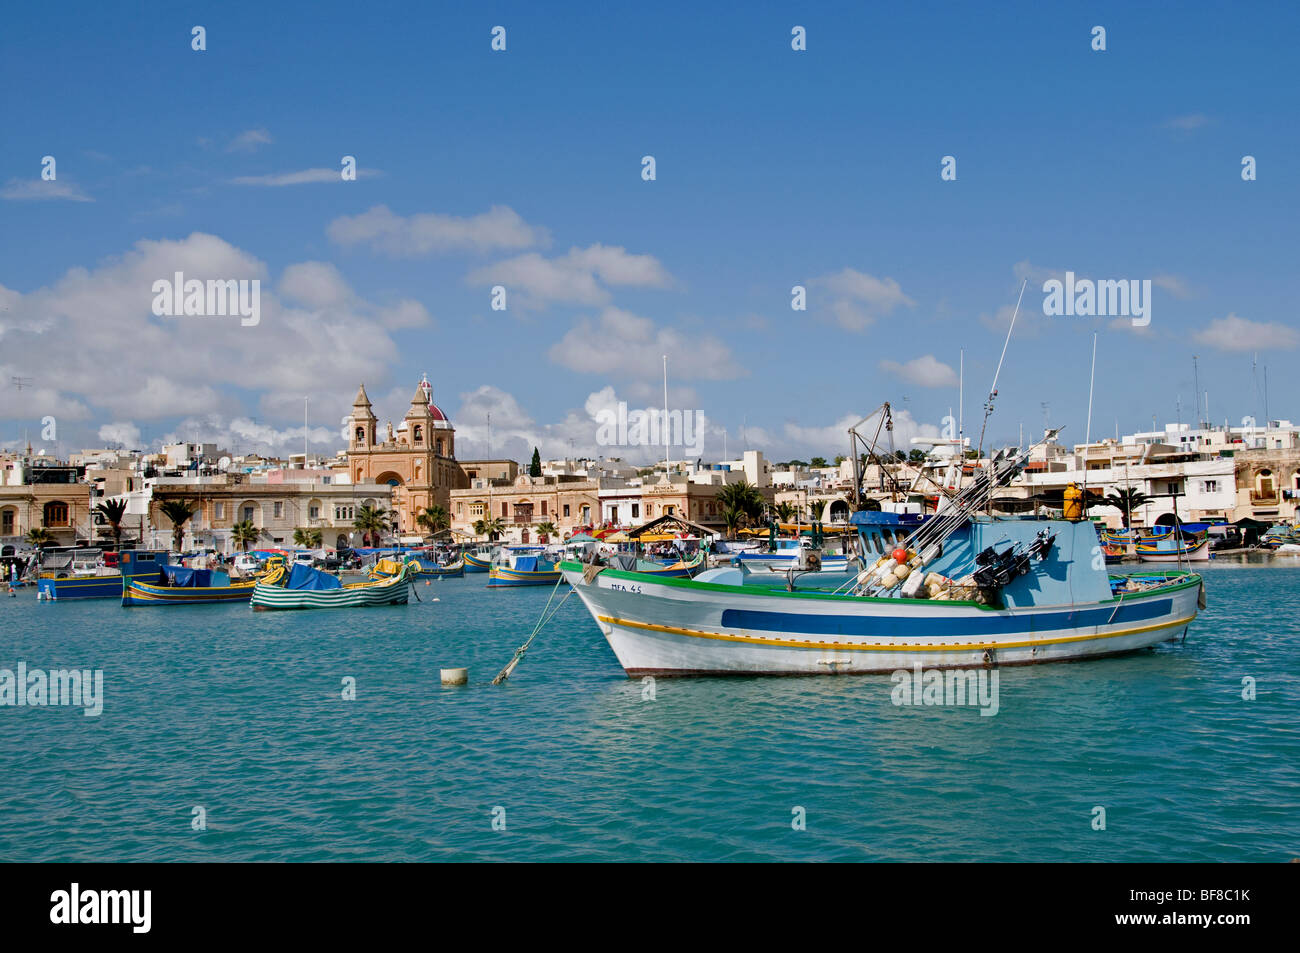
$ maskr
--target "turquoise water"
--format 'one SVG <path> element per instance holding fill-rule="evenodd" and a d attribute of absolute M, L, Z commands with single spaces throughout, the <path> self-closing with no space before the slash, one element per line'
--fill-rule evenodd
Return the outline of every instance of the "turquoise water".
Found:
<path fill-rule="evenodd" d="M 625 676 L 585 610 L 571 598 L 505 687 L 487 684 L 529 632 L 549 594 L 547 589 L 486 590 L 484 574 L 419 586 L 422 601 L 402 608 L 255 614 L 245 606 L 124 609 L 111 600 L 37 604 L 31 591 L 0 601 L 0 668 L 103 668 L 105 712 L 90 719 L 74 708 L 0 708 L 0 860 L 897 860 L 1280 861 L 1300 854 L 1300 569 L 1228 565 L 1207 569 L 1209 605 L 1185 641 L 1120 659 L 1001 670 L 998 715 L 982 718 L 976 708 L 895 708 L 889 677 L 659 679 L 653 700 Z M 469 686 L 441 688 L 440 667 L 469 666 Z M 193 807 L 206 808 L 207 831 L 191 830 Z M 344 676 L 356 678 L 357 700 L 340 699 Z M 1257 679 L 1257 699 L 1241 699 L 1243 676 Z M 1092 830 L 1094 806 L 1106 808 L 1106 830 Z M 793 808 L 805 808 L 806 830 L 792 830 Z M 505 830 L 492 829 L 496 807 L 504 808 Z"/>

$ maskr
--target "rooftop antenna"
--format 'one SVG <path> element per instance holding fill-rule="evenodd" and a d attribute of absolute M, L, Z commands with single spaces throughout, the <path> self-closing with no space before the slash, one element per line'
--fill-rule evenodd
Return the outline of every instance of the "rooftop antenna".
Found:
<path fill-rule="evenodd" d="M 491 415 L 488 411 L 487 416 L 488 438 L 489 450 L 488 456 L 491 457 L 494 452 L 494 446 L 491 421 Z"/>
<path fill-rule="evenodd" d="M 977 460 L 982 454 L 982 447 L 988 419 L 994 408 L 994 402 L 997 395 L 997 383 L 1014 327 L 1020 305 L 1027 282 L 1027 277 L 1022 284 L 1008 332 L 996 370 L 991 389 L 985 404 L 985 410 L 977 453 Z"/>
<path fill-rule="evenodd" d="M 34 382 L 33 378 L 19 376 L 15 376 L 10 378 L 12 383 L 20 392 L 25 387 L 29 387 L 33 386 Z"/>

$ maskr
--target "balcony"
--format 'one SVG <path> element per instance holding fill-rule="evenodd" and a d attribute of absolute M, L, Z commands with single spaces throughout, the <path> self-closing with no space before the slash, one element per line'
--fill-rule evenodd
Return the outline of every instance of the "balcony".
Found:
<path fill-rule="evenodd" d="M 1250 493 L 1250 502 L 1254 505 L 1277 505 L 1279 501 L 1279 496 L 1276 490 L 1265 491 L 1253 490 Z"/>

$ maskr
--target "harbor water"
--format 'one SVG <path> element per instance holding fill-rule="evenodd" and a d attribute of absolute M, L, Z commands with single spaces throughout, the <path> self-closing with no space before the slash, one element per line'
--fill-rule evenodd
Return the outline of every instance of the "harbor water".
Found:
<path fill-rule="evenodd" d="M 0 601 L 0 669 L 101 669 L 104 710 L 95 718 L 74 707 L 0 706 L 0 860 L 17 861 L 843 860 L 848 861 L 1286 861 L 1300 852 L 1300 563 L 1279 559 L 1272 565 L 1218 559 L 1206 567 L 1208 604 L 1185 639 L 1126 657 L 1000 670 L 997 714 L 984 716 L 976 706 L 895 706 L 890 676 L 628 680 L 576 596 L 569 599 L 504 686 L 488 684 L 534 627 L 550 588 L 487 590 L 483 574 L 419 584 L 409 606 L 336 611 L 252 612 L 246 604 L 126 610 L 115 599 L 37 603 L 33 589 Z M 469 667 L 467 686 L 442 685 L 441 669 Z"/>

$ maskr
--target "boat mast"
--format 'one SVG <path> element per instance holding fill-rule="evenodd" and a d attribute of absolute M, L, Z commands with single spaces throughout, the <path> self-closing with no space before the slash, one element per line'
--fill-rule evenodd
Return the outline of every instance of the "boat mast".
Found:
<path fill-rule="evenodd" d="M 1083 491 L 1082 503 L 1083 507 L 1083 517 L 1087 519 L 1087 506 L 1088 460 L 1090 453 L 1090 433 L 1093 398 L 1093 388 L 1095 376 L 1095 362 L 1097 334 L 1094 330 L 1088 408 L 1085 439 Z"/>

